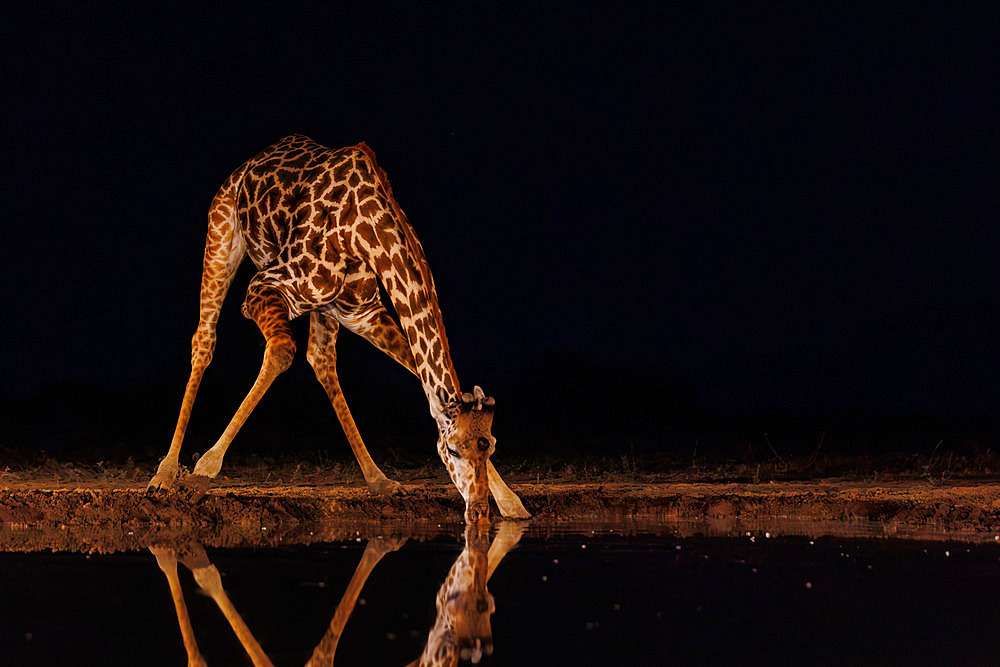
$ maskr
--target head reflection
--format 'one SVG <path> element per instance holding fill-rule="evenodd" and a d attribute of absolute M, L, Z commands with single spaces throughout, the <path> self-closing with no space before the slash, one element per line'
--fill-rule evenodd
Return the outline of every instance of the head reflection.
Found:
<path fill-rule="evenodd" d="M 468 525 L 465 532 L 465 547 L 452 566 L 436 597 L 436 616 L 422 654 L 409 665 L 456 665 L 462 662 L 479 663 L 493 652 L 490 618 L 495 609 L 493 597 L 487 589 L 487 583 L 499 563 L 521 538 L 525 527 L 511 522 L 503 522 L 491 544 L 487 526 Z M 212 565 L 200 544 L 191 543 L 182 548 L 151 546 L 150 550 L 167 579 L 189 665 L 193 667 L 207 665 L 199 650 L 178 577 L 178 562 L 190 569 L 198 586 L 216 603 L 254 665 L 273 665 L 226 594 L 218 570 Z M 406 538 L 380 538 L 370 540 L 323 636 L 316 646 L 306 665 L 312 667 L 333 665 L 337 646 L 366 581 L 380 560 L 403 545 Z"/>

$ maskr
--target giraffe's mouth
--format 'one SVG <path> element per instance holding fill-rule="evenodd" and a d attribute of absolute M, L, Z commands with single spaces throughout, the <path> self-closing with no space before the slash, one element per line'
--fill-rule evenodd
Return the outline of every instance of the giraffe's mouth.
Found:
<path fill-rule="evenodd" d="M 467 524 L 489 523 L 489 509 L 488 502 L 480 502 L 482 503 L 469 504 L 466 509 L 465 518 Z"/>

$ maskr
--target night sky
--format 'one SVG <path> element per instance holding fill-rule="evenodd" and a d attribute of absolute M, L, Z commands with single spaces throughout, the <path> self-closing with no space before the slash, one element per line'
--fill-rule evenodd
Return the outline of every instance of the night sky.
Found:
<path fill-rule="evenodd" d="M 457 371 L 465 389 L 479 383 L 499 400 L 495 432 L 515 442 L 634 439 L 668 451 L 690 451 L 692 439 L 719 431 L 744 442 L 798 423 L 812 443 L 822 430 L 878 439 L 885 423 L 923 439 L 892 442 L 913 449 L 956 433 L 990 444 L 1000 430 L 1000 268 L 997 263 L 999 15 L 926 8 L 885 9 L 717 7 L 690 8 L 495 4 L 486 8 L 377 5 L 348 9 L 317 1 L 219 9 L 105 7 L 42 2 L 4 12 L 2 26 L 4 236 L 4 340 L 0 389 L 12 444 L 50 448 L 111 442 L 166 450 L 189 367 L 208 204 L 225 178 L 251 155 L 288 134 L 301 133 L 333 148 L 364 141 L 373 147 L 426 250 L 436 281 Z M 417 381 L 346 332 L 339 347 L 343 388 L 370 445 L 418 433 L 432 452 L 433 428 Z M 223 310 L 216 359 L 207 373 L 188 440 L 203 450 L 217 436 L 256 374 L 262 354 L 260 334 L 238 311 L 253 266 L 247 260 Z M 283 437 L 289 446 L 341 448 L 335 418 L 304 360 L 306 322 L 297 320 L 300 358 L 273 388 L 234 445 Z"/>

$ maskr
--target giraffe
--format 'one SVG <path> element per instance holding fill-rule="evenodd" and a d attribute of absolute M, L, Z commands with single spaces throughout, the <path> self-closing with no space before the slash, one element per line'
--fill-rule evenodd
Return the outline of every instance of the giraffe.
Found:
<path fill-rule="evenodd" d="M 492 541 L 482 525 L 468 524 L 465 533 L 465 547 L 454 563 L 436 596 L 436 616 L 421 655 L 407 667 L 435 667 L 457 665 L 460 660 L 476 663 L 493 652 L 490 618 L 495 609 L 493 597 L 487 589 L 487 583 L 502 560 L 518 543 L 524 532 L 524 525 L 505 521 Z M 257 667 L 269 667 L 273 664 L 231 601 L 222 585 L 220 574 L 200 544 L 193 542 L 181 549 L 153 546 L 148 547 L 167 579 L 188 661 L 189 667 L 204 667 L 206 663 L 199 650 L 178 575 L 178 561 L 190 569 L 198 586 L 214 601 L 227 620 L 251 661 Z M 305 667 L 332 667 L 340 639 L 367 580 L 383 557 L 399 549 L 406 542 L 405 538 L 376 537 L 370 540 L 325 632 L 307 662 Z"/>
<path fill-rule="evenodd" d="M 178 488 L 197 501 L 220 471 L 227 448 L 274 379 L 291 365 L 297 347 L 288 322 L 308 311 L 311 323 L 306 357 L 333 406 L 370 490 L 382 496 L 403 490 L 376 466 L 365 446 L 345 400 L 336 371 L 336 339 L 341 326 L 361 336 L 419 378 L 438 430 L 437 451 L 466 504 L 466 521 L 488 521 L 488 497 L 491 492 L 503 517 L 530 518 L 518 496 L 507 486 L 490 460 L 496 441 L 490 432 L 495 404 L 477 385 L 472 393 L 462 393 L 451 357 L 432 274 L 414 230 L 394 197 L 385 172 L 376 163 L 374 152 L 364 143 L 333 151 L 301 135 L 290 135 L 262 151 L 238 168 L 216 194 L 210 208 L 201 284 L 199 323 L 192 339 L 191 369 L 170 447 L 147 487 L 153 492 Z M 256 380 L 218 441 L 197 460 L 193 473 L 180 481 L 179 454 L 198 388 L 214 353 L 219 310 L 239 266 L 247 254 L 257 268 L 242 306 L 242 313 L 257 324 L 265 339 L 264 359 Z M 401 324 L 397 324 L 380 301 L 378 283 L 384 287 Z"/>

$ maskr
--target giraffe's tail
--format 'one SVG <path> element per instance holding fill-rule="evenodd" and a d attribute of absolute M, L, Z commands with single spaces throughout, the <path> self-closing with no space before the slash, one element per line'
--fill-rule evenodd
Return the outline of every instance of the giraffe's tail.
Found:
<path fill-rule="evenodd" d="M 234 188 L 227 184 L 216 195 L 209 210 L 207 234 L 204 253 L 200 292 L 199 332 L 214 333 L 223 302 L 238 268 L 246 254 L 246 248 L 236 213 L 235 199 L 233 195 Z"/>

